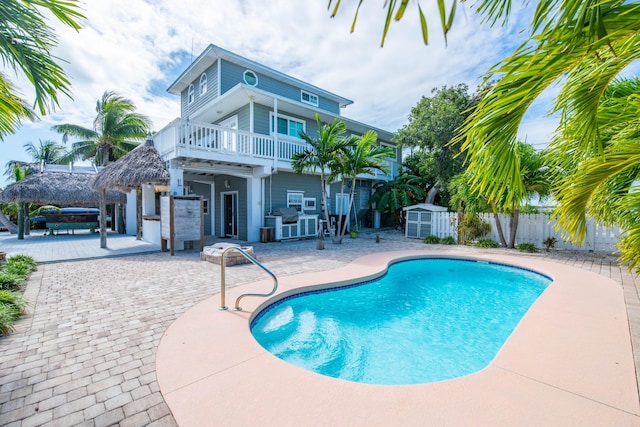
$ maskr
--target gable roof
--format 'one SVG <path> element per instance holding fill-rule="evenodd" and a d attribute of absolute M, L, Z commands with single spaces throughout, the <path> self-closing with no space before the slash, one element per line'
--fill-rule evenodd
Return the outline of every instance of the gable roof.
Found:
<path fill-rule="evenodd" d="M 352 104 L 353 101 L 312 85 L 303 81 L 246 58 L 212 44 L 210 44 L 176 80 L 168 89 L 167 91 L 172 94 L 178 95 L 187 88 L 192 82 L 194 78 L 199 78 L 201 74 L 219 59 L 222 59 L 274 78 L 281 81 L 286 82 L 295 86 L 336 102 L 342 107 Z"/>

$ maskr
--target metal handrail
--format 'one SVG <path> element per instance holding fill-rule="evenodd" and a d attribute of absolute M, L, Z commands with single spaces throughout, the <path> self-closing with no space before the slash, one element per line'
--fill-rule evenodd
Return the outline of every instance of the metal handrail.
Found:
<path fill-rule="evenodd" d="M 233 251 L 237 251 L 247 259 L 262 269 L 271 276 L 274 282 L 274 286 L 270 293 L 265 294 L 249 293 L 240 295 L 236 300 L 235 303 L 234 311 L 242 311 L 242 309 L 239 305 L 240 300 L 246 296 L 267 297 L 271 296 L 277 291 L 278 285 L 278 281 L 276 276 L 256 259 L 239 247 L 231 247 L 224 249 L 221 255 L 221 303 L 220 310 L 227 310 L 228 308 L 225 304 L 225 299 L 226 277 L 225 273 L 226 265 L 225 257 L 227 252 Z"/>

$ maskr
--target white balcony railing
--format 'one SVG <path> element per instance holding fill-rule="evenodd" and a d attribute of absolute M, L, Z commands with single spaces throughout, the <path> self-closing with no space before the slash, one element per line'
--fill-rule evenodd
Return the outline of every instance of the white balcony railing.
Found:
<path fill-rule="evenodd" d="M 195 122 L 188 122 L 180 119 L 176 119 L 164 128 L 154 135 L 154 144 L 162 158 L 166 160 L 176 157 L 179 149 L 188 149 L 191 156 L 197 157 L 199 153 L 215 153 L 238 157 L 261 159 L 271 159 L 277 161 L 290 162 L 294 154 L 307 148 L 307 144 L 302 141 L 297 141 L 278 136 L 278 140 L 271 136 L 243 131 L 210 124 Z M 398 165 L 396 161 L 388 160 L 388 167 L 391 177 L 378 172 L 374 175 L 376 179 L 389 179 L 397 174 Z"/>

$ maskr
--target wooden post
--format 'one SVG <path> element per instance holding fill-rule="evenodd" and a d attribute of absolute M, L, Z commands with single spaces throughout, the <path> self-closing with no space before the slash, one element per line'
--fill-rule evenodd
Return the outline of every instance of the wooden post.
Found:
<path fill-rule="evenodd" d="M 107 248 L 107 241 L 106 212 L 106 189 L 100 189 L 100 198 L 99 202 L 100 206 L 100 248 Z"/>
<path fill-rule="evenodd" d="M 141 187 L 136 189 L 136 219 L 137 227 L 136 240 L 142 240 L 142 191 Z"/>

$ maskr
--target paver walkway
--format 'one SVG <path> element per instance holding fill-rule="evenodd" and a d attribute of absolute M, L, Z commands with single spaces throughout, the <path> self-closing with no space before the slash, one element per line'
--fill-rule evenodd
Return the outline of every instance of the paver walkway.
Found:
<path fill-rule="evenodd" d="M 155 352 L 163 333 L 174 320 L 195 304 L 219 291 L 219 266 L 199 260 L 198 252 L 180 252 L 175 256 L 158 252 L 150 254 L 44 264 L 32 275 L 25 294 L 33 305 L 30 313 L 18 322 L 15 333 L 0 339 L 0 426 L 74 426 L 78 425 L 95 426 L 174 426 L 175 422 L 161 396 L 155 376 Z M 318 251 L 314 240 L 282 243 L 254 244 L 256 254 L 265 265 L 280 276 L 337 268 L 366 253 L 406 249 L 421 249 L 427 253 L 437 247 L 422 244 L 419 240 L 405 239 L 399 231 L 381 231 L 381 243 L 375 243 L 375 234 L 362 233 L 356 240 L 346 238 L 342 246 L 327 241 L 325 251 Z M 637 279 L 618 267 L 613 257 L 557 251 L 522 256 L 542 257 L 597 272 L 618 282 L 624 287 L 636 357 L 636 367 L 640 366 L 640 302 Z M 263 278 L 261 271 L 251 264 L 231 267 L 227 273 L 227 281 L 234 286 Z M 471 251 L 489 252 L 493 250 L 467 248 Z"/>

